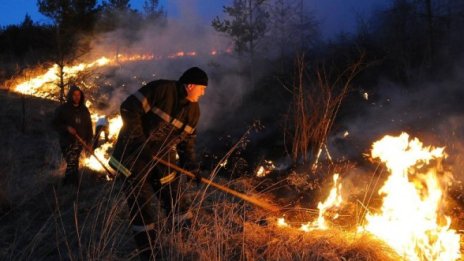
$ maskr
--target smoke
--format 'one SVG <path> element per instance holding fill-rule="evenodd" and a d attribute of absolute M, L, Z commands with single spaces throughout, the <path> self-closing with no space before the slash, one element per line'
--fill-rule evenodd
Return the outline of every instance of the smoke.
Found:
<path fill-rule="evenodd" d="M 363 153 L 369 153 L 371 144 L 385 135 L 398 135 L 402 132 L 407 132 L 412 137 L 417 137 L 426 145 L 437 147 L 444 147 L 449 156 L 447 162 L 455 171 L 455 176 L 464 177 L 462 170 L 464 150 L 464 116 L 462 112 L 462 103 L 464 96 L 464 91 L 462 87 L 464 83 L 463 68 L 458 66 L 455 71 L 449 73 L 449 77 L 445 80 L 433 82 L 417 82 L 406 87 L 386 81 L 381 82 L 377 87 L 371 89 L 378 91 L 369 94 L 369 99 L 362 99 L 360 93 L 358 101 L 364 109 L 355 116 L 343 121 L 343 126 L 330 140 L 330 151 L 338 158 L 359 159 Z M 343 133 L 350 133 L 345 137 Z"/>
<path fill-rule="evenodd" d="M 157 79 L 166 79 L 177 80 L 184 71 L 193 66 L 198 66 L 207 72 L 209 77 L 209 85 L 204 96 L 200 102 L 202 113 L 201 119 L 198 127 L 200 132 L 224 123 L 221 122 L 221 115 L 231 115 L 250 88 L 246 88 L 246 81 L 241 70 L 239 61 L 230 55 L 231 44 L 226 38 L 215 31 L 197 12 L 195 8 L 198 4 L 194 1 L 176 1 L 178 16 L 174 18 L 168 17 L 166 22 L 141 23 L 138 28 L 131 27 L 119 28 L 111 32 L 96 36 L 91 45 L 91 51 L 85 59 L 89 60 L 103 56 L 114 57 L 121 55 L 146 54 L 153 55 L 153 59 L 140 62 L 130 62 L 120 63 L 119 68 L 104 68 L 99 72 L 102 76 L 106 91 L 109 92 L 107 114 L 117 113 L 121 102 L 144 84 Z M 120 19 L 127 19 L 123 15 Z"/>

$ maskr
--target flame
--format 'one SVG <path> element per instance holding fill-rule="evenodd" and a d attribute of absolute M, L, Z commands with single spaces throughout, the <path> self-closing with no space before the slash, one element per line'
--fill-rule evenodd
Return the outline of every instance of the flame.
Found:
<path fill-rule="evenodd" d="M 117 116 L 109 119 L 109 139 L 112 140 L 116 140 L 119 133 L 119 131 L 123 125 L 123 123 L 122 119 L 120 115 Z"/>
<path fill-rule="evenodd" d="M 286 227 L 290 226 L 286 223 L 285 218 L 281 217 L 283 218 L 278 218 L 277 225 L 280 227 Z"/>
<path fill-rule="evenodd" d="M 141 61 L 152 60 L 158 58 L 153 54 L 138 54 L 130 55 L 122 54 L 118 54 L 117 57 L 117 61 L 120 62 L 126 62 L 137 61 Z"/>
<path fill-rule="evenodd" d="M 339 174 L 333 174 L 333 185 L 330 191 L 328 196 L 324 202 L 319 202 L 318 204 L 319 214 L 317 220 L 310 222 L 301 225 L 300 230 L 307 232 L 317 229 L 322 230 L 328 229 L 329 227 L 327 223 L 325 218 L 327 211 L 331 209 L 340 207 L 343 201 L 341 194 L 342 185 L 339 180 Z M 338 218 L 338 214 L 336 214 L 332 219 Z"/>
<path fill-rule="evenodd" d="M 103 144 L 99 147 L 94 150 L 94 154 L 95 156 L 92 155 L 83 159 L 83 164 L 89 168 L 95 171 L 99 171 L 103 173 L 104 169 L 101 164 L 95 157 L 96 156 L 103 163 L 108 161 L 109 156 L 107 152 L 112 146 L 112 143 L 108 142 Z M 106 167 L 108 168 L 107 164 Z"/>
<path fill-rule="evenodd" d="M 257 171 L 256 176 L 259 177 L 263 177 L 267 174 L 265 174 L 265 170 L 263 166 L 260 166 Z"/>
<path fill-rule="evenodd" d="M 37 97 L 48 98 L 53 91 L 56 90 L 57 85 L 56 87 L 53 83 L 59 82 L 60 67 L 56 64 L 51 67 L 44 73 L 38 75 L 30 80 L 26 80 L 20 83 L 13 87 L 13 91 L 24 94 L 36 96 Z M 103 56 L 89 63 L 81 63 L 73 66 L 67 67 L 68 66 L 63 67 L 63 75 L 65 79 L 75 77 L 81 72 L 95 67 L 99 67 L 107 65 L 111 63 L 111 60 Z M 51 84 L 53 86 L 46 86 Z"/>
<path fill-rule="evenodd" d="M 443 148 L 425 147 L 417 138 L 410 140 L 408 134 L 402 133 L 399 137 L 386 136 L 373 144 L 372 158 L 377 158 L 385 163 L 391 174 L 379 192 L 383 197 L 383 203 L 378 213 L 370 213 L 366 215 L 365 224 L 358 227 L 358 231 L 363 231 L 371 233 L 387 243 L 400 255 L 407 260 L 456 260 L 461 258 L 460 249 L 460 236 L 454 229 L 450 229 L 451 218 L 445 215 L 440 207 L 443 203 L 443 184 L 440 180 L 441 162 L 446 156 Z M 319 215 L 317 220 L 301 225 L 300 230 L 307 232 L 317 229 L 325 229 L 329 227 L 325 219 L 328 210 L 339 207 L 343 203 L 341 195 L 341 185 L 336 174 L 333 178 L 334 184 L 326 200 L 318 205 Z M 279 226 L 284 227 L 288 226 L 283 217 L 277 221 Z M 430 166 L 432 162 L 437 164 L 437 168 Z M 339 214 L 335 214 L 332 219 L 336 219 Z"/>
<path fill-rule="evenodd" d="M 397 137 L 387 136 L 373 144 L 372 157 L 378 158 L 385 163 L 391 174 L 379 192 L 383 197 L 383 204 L 379 213 L 367 214 L 366 219 L 366 224 L 358 229 L 362 231 L 368 231 L 386 242 L 402 256 L 409 260 L 455 260 L 460 258 L 460 237 L 455 230 L 450 229 L 451 219 L 440 211 L 440 207 L 443 197 L 442 187 L 435 168 L 426 168 L 433 159 L 439 161 L 445 157 L 444 148 L 423 147 L 423 145 L 417 138 L 409 140 L 409 134 L 403 133 Z"/>
<path fill-rule="evenodd" d="M 108 162 L 110 156 L 108 152 L 109 152 L 113 145 L 113 143 L 117 138 L 117 136 L 123 124 L 121 116 L 117 115 L 116 117 L 113 117 L 108 120 L 109 124 L 109 132 L 108 141 L 103 144 L 95 149 L 94 152 L 95 156 L 91 155 L 91 156 L 83 159 L 83 164 L 94 171 L 99 171 L 103 173 L 104 169 L 95 157 L 97 157 L 103 162 Z M 99 118 L 103 116 L 95 113 L 91 115 L 93 122 L 94 122 Z M 108 168 L 108 165 L 105 166 Z"/>
<path fill-rule="evenodd" d="M 343 201 L 341 194 L 342 183 L 338 182 L 339 176 L 339 174 L 334 174 L 333 177 L 333 186 L 327 198 L 323 203 L 319 201 L 318 207 L 319 211 L 319 215 L 315 225 L 320 229 L 327 229 L 328 227 L 325 220 L 324 215 L 327 211 L 329 209 L 339 207 Z M 337 214 L 334 218 L 334 219 L 339 218 Z"/>

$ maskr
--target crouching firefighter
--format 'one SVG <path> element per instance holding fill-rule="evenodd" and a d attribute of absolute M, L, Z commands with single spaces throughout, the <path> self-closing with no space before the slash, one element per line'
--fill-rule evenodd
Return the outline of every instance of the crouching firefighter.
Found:
<path fill-rule="evenodd" d="M 150 82 L 131 95 L 121 104 L 120 111 L 123 121 L 123 126 L 120 131 L 109 165 L 119 173 L 127 177 L 125 189 L 135 241 L 141 257 L 145 260 L 155 256 L 158 248 L 157 232 L 154 223 L 156 215 L 155 210 L 151 203 L 154 198 L 158 198 L 169 217 L 174 217 L 178 207 L 178 197 L 177 190 L 179 179 L 178 175 L 172 170 L 154 160 L 153 156 L 178 165 L 196 174 L 197 180 L 201 178 L 199 172 L 199 166 L 195 158 L 195 150 L 196 128 L 200 114 L 198 100 L 204 95 L 208 80 L 207 74 L 198 67 L 192 67 L 183 73 L 178 81 L 170 80 L 158 80 Z M 176 151 L 179 156 L 179 162 L 176 161 Z"/>

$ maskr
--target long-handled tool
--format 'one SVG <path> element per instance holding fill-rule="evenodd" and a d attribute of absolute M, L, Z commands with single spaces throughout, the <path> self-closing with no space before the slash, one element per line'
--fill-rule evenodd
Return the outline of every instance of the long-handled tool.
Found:
<path fill-rule="evenodd" d="M 97 160 L 107 173 L 106 176 L 106 178 L 110 180 L 115 177 L 114 173 L 108 169 L 105 165 L 95 154 L 92 148 L 76 133 L 75 135 L 74 133 L 75 138 L 81 143 L 86 151 L 87 151 Z"/>
<path fill-rule="evenodd" d="M 232 195 L 250 203 L 272 212 L 279 212 L 282 210 L 278 207 L 263 201 L 259 199 L 239 192 L 214 182 L 208 179 L 202 177 L 201 182 L 216 188 L 217 189 Z M 197 178 L 194 174 L 174 164 L 168 162 L 155 156 L 153 158 L 160 163 L 181 173 L 192 178 Z"/>

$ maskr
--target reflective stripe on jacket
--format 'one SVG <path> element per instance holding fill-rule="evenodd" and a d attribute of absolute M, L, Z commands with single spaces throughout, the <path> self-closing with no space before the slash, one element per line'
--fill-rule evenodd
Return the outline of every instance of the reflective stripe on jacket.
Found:
<path fill-rule="evenodd" d="M 121 105 L 121 115 L 123 119 L 123 126 L 119 134 L 114 151 L 110 160 L 110 165 L 116 170 L 127 176 L 131 175 L 130 168 L 124 165 L 128 158 L 137 154 L 138 150 L 147 144 L 153 148 L 153 154 L 156 154 L 161 145 L 177 146 L 177 150 L 180 158 L 180 164 L 195 162 L 195 155 L 194 148 L 196 136 L 195 128 L 198 122 L 200 114 L 198 103 L 193 103 L 186 100 L 186 92 L 184 86 L 179 84 L 175 81 L 162 80 L 158 80 L 149 83 L 128 97 Z M 138 160 L 136 156 L 134 160 Z"/>

